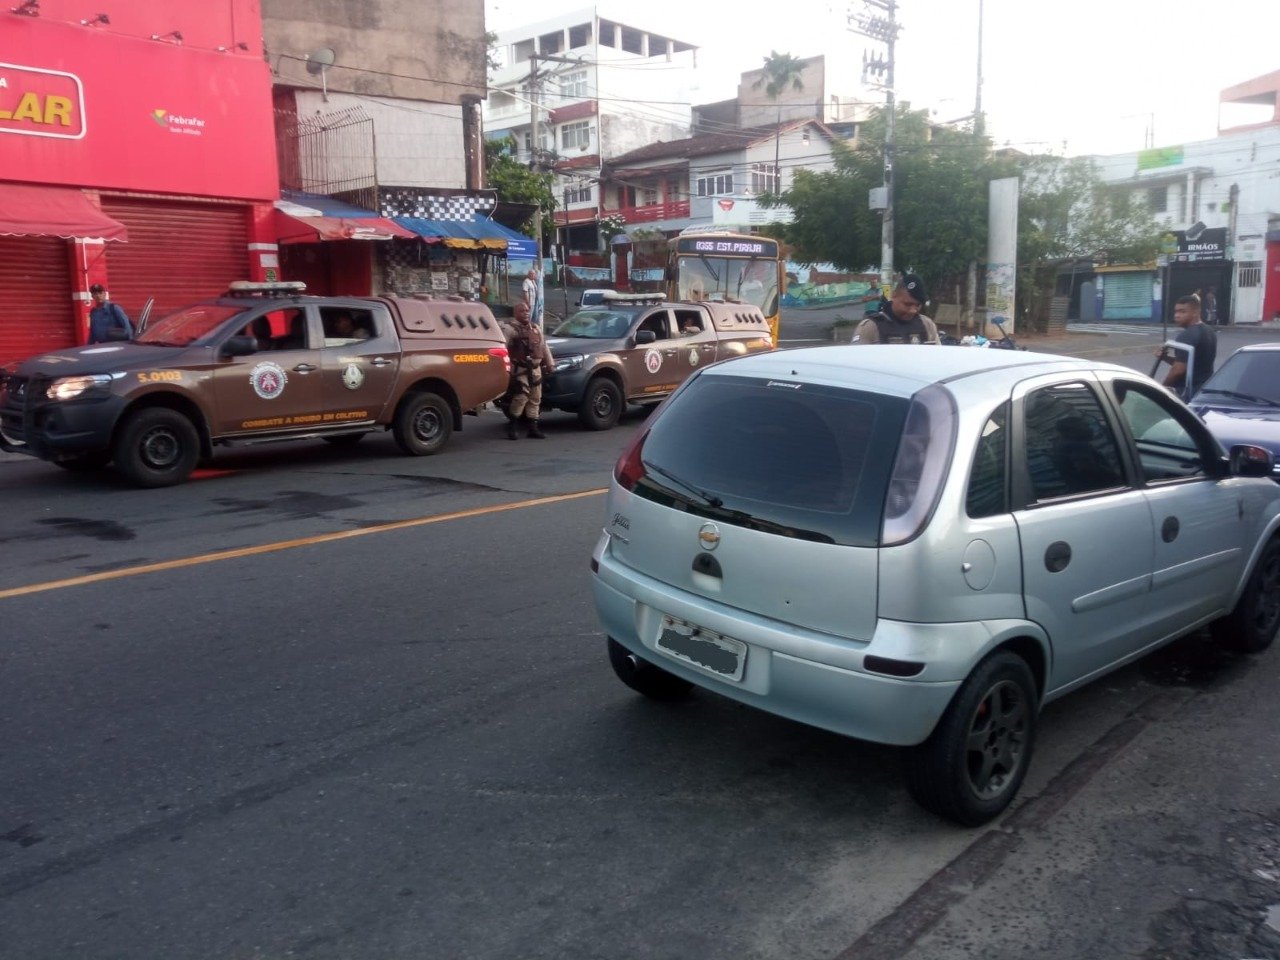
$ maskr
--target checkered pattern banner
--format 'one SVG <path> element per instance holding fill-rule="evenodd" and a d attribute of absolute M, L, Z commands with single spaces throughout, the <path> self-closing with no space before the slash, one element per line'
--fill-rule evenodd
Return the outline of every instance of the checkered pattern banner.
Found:
<path fill-rule="evenodd" d="M 493 209 L 495 202 L 492 197 L 469 195 L 448 195 L 428 193 L 420 190 L 391 188 L 381 190 L 381 215 L 388 217 L 410 217 L 441 221 L 471 221 L 477 212 L 482 213 Z"/>

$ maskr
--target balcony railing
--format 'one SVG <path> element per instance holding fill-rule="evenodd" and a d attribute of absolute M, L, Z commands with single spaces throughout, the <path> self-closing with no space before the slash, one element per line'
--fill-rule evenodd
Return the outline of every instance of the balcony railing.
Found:
<path fill-rule="evenodd" d="M 605 210 L 604 214 L 620 214 L 627 224 L 650 222 L 673 219 L 686 218 L 690 216 L 690 200 L 680 200 L 647 205 L 631 206 Z"/>

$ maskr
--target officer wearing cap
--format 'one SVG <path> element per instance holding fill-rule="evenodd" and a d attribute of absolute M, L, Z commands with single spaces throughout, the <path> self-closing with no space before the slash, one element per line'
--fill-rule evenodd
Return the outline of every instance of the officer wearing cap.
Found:
<path fill-rule="evenodd" d="M 920 312 L 929 297 L 922 279 L 916 274 L 904 274 L 890 299 L 883 303 L 880 310 L 866 317 L 857 327 L 852 340 L 853 344 L 941 344 L 936 324 Z"/>

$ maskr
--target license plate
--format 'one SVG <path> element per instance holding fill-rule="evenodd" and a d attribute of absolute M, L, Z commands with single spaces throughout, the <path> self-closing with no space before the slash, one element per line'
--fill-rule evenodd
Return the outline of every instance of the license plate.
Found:
<path fill-rule="evenodd" d="M 671 617 L 664 614 L 656 646 L 665 653 L 677 659 L 722 677 L 740 681 L 744 672 L 747 647 L 745 643 Z"/>

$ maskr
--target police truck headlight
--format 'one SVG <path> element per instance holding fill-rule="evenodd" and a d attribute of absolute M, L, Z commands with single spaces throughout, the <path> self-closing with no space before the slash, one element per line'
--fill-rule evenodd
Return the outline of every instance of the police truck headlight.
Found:
<path fill-rule="evenodd" d="M 586 359 L 586 355 L 571 355 L 557 358 L 554 367 L 554 372 L 558 373 L 562 372 L 581 370 Z"/>
<path fill-rule="evenodd" d="M 80 396 L 91 389 L 105 387 L 124 374 L 97 374 L 91 375 L 60 378 L 51 383 L 46 392 L 48 399 L 58 401 L 70 400 Z"/>

